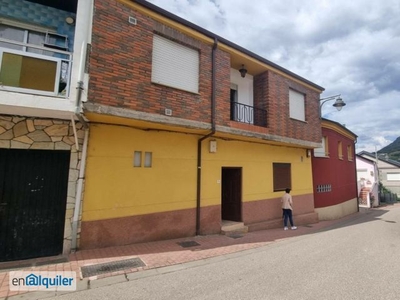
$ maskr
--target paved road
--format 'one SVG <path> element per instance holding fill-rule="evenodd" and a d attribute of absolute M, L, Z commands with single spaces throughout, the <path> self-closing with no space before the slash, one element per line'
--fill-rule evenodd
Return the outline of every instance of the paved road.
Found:
<path fill-rule="evenodd" d="M 180 266 L 180 270 L 167 269 L 165 273 L 155 270 L 146 271 L 136 274 L 128 275 L 129 282 L 119 283 L 79 292 L 64 294 L 52 299 L 167 299 L 171 300 L 220 299 L 321 299 L 325 300 L 334 299 L 383 299 L 387 300 L 400 298 L 400 207 L 389 210 L 373 210 L 354 220 L 339 223 L 337 227 L 318 233 L 296 237 L 273 243 L 264 247 L 212 259 L 202 264 L 191 263 Z"/>

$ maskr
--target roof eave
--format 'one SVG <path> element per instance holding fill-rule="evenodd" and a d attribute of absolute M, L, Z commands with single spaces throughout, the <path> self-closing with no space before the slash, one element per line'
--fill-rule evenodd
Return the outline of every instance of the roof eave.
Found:
<path fill-rule="evenodd" d="M 205 29 L 180 17 L 165 10 L 147 1 L 143 0 L 131 0 L 134 2 L 163 16 L 190 28 L 212 39 L 217 39 L 219 42 L 224 44 L 249 56 L 278 70 L 317 89 L 323 91 L 326 89 L 294 73 L 264 58 L 234 43 Z"/>

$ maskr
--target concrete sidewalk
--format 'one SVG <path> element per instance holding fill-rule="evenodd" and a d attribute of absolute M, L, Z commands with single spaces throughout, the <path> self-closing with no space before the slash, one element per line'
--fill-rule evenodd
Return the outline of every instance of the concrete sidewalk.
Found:
<path fill-rule="evenodd" d="M 158 273 L 177 270 L 189 267 L 184 263 L 193 262 L 199 264 L 212 258 L 242 251 L 261 247 L 273 242 L 297 236 L 316 233 L 322 230 L 327 230 L 343 226 L 377 210 L 391 209 L 399 205 L 388 206 L 375 209 L 362 209 L 357 213 L 332 221 L 324 221 L 314 224 L 299 226 L 297 230 L 284 231 L 283 228 L 257 231 L 230 237 L 223 235 L 200 236 L 169 240 L 90 250 L 82 250 L 71 254 L 67 257 L 55 257 L 8 263 L 0 263 L 0 298 L 25 299 L 32 299 L 50 297 L 64 292 L 41 292 L 9 291 L 9 271 L 20 270 L 32 272 L 43 271 L 75 271 L 77 275 L 77 290 L 81 290 L 135 279 L 141 276 L 150 276 L 153 272 L 143 272 L 144 270 L 157 269 L 168 266 Z M 107 265 L 100 268 L 100 273 L 96 275 L 87 271 L 87 267 L 107 263 Z M 144 265 L 135 265 L 120 269 L 124 262 L 120 262 L 129 259 Z"/>

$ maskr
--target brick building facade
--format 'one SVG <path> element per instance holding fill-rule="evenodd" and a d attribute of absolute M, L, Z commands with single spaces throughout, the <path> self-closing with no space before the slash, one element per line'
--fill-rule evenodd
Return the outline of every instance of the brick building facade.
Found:
<path fill-rule="evenodd" d="M 117 245 L 201 234 L 216 234 L 222 232 L 225 220 L 241 224 L 244 230 L 255 230 L 281 226 L 280 198 L 283 192 L 281 184 L 291 185 L 295 204 L 295 217 L 299 225 L 318 221 L 314 208 L 311 161 L 306 151 L 320 146 L 321 132 L 319 113 L 319 96 L 323 88 L 227 40 L 145 1 L 94 1 L 92 39 L 88 68 L 89 76 L 88 101 L 84 105 L 84 113 L 90 124 L 86 182 L 83 203 L 80 248 L 88 248 Z M 153 78 L 155 71 L 155 39 L 166 40 L 175 47 L 181 47 L 198 57 L 198 76 L 195 92 L 157 82 Z M 163 75 L 173 77 L 181 70 L 171 67 Z M 303 110 L 300 118 L 293 116 L 293 104 Z M 247 72 L 244 78 L 238 75 L 240 67 L 245 65 Z M 280 177 L 276 167 L 284 166 L 284 177 Z M 294 92 L 301 100 L 290 99 L 290 91 Z M 246 102 L 239 98 L 245 94 Z"/>

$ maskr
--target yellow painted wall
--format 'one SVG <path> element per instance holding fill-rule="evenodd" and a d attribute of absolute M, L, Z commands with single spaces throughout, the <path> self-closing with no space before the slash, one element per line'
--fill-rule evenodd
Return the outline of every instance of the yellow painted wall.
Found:
<path fill-rule="evenodd" d="M 88 152 L 82 219 L 86 221 L 152 213 L 163 211 L 168 211 L 195 207 L 196 197 L 196 162 L 197 138 L 191 135 L 163 132 L 138 130 L 127 127 L 104 125 L 91 125 Z M 152 152 L 152 168 L 138 167 L 133 167 L 133 161 L 134 151 L 139 151 L 148 152 Z"/>
<path fill-rule="evenodd" d="M 200 136 L 158 131 L 145 131 L 122 126 L 102 125 L 91 125 L 88 152 L 82 219 L 88 221 L 177 210 L 196 207 L 197 159 L 197 141 Z M 221 205 L 221 167 L 242 167 L 243 202 L 281 197 L 282 192 L 273 192 L 272 163 L 277 162 L 291 163 L 292 175 L 292 195 L 312 194 L 311 159 L 306 157 L 303 149 L 244 142 L 217 139 L 217 153 L 209 153 L 209 140 L 203 141 L 202 185 L 201 202 L 202 206 Z M 134 151 L 153 152 L 153 164 L 151 168 L 133 167 Z"/>
<path fill-rule="evenodd" d="M 204 142 L 203 153 L 202 194 L 202 205 L 220 205 L 221 201 L 221 167 L 242 167 L 242 201 L 245 202 L 281 197 L 283 192 L 273 192 L 273 163 L 290 163 L 292 175 L 292 195 L 312 194 L 313 190 L 312 186 L 311 159 L 306 157 L 305 149 L 294 148 L 236 141 L 229 141 L 217 139 L 217 153 L 209 153 L 209 140 Z"/>
<path fill-rule="evenodd" d="M 323 221 L 324 220 L 333 220 L 338 219 L 357 212 L 358 210 L 358 200 L 355 198 L 348 201 L 335 205 L 329 206 L 330 207 L 316 208 L 315 210 L 318 214 L 318 216 L 319 220 Z"/>

